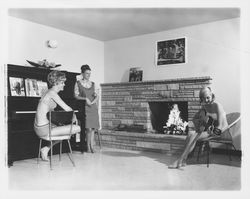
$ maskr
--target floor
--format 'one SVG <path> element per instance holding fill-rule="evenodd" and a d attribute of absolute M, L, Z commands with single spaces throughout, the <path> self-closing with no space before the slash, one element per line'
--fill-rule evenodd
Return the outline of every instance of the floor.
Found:
<path fill-rule="evenodd" d="M 74 156 L 76 167 L 73 167 L 67 155 L 63 154 L 61 163 L 57 155 L 53 156 L 53 170 L 51 171 L 48 162 L 41 161 L 38 165 L 36 159 L 31 159 L 14 162 L 14 165 L 8 169 L 8 189 L 11 190 L 99 190 L 240 190 L 241 186 L 241 163 L 239 157 L 233 155 L 233 159 L 230 163 L 227 156 L 219 154 L 211 154 L 212 161 L 209 168 L 205 165 L 205 157 L 201 157 L 199 165 L 194 157 L 188 160 L 189 165 L 180 169 L 168 169 L 167 167 L 176 157 L 167 157 L 166 154 L 123 150 L 107 148 L 104 148 L 93 154 L 74 152 Z"/>

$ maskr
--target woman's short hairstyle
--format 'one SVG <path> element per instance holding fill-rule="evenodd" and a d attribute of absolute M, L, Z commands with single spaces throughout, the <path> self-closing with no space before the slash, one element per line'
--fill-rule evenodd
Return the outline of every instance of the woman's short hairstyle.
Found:
<path fill-rule="evenodd" d="M 85 64 L 86 65 L 82 65 L 81 68 L 81 73 L 83 73 L 87 70 L 90 70 L 91 72 L 91 67 L 90 69 L 89 65 Z"/>
<path fill-rule="evenodd" d="M 62 81 L 66 81 L 66 77 L 65 73 L 61 72 L 62 71 L 53 70 L 53 71 L 49 73 L 47 79 L 50 86 L 52 86 L 56 85 L 60 82 Z"/>
<path fill-rule="evenodd" d="M 199 94 L 200 102 L 202 102 L 204 97 L 204 93 L 208 90 L 211 92 L 212 96 L 212 100 L 214 101 L 215 100 L 215 96 L 214 93 L 213 93 L 211 88 L 209 87 L 204 87 L 200 90 Z"/>

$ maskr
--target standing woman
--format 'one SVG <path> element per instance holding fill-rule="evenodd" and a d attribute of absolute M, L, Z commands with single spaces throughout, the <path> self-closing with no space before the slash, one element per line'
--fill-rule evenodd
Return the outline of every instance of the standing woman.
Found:
<path fill-rule="evenodd" d="M 90 79 L 91 71 L 89 65 L 82 65 L 81 68 L 81 79 L 76 82 L 74 92 L 75 94 L 75 98 L 79 100 L 84 100 L 86 101 L 85 106 L 85 117 L 86 115 L 85 122 L 85 130 L 87 146 L 87 152 L 90 153 L 94 153 L 94 147 L 93 149 L 94 143 L 94 134 L 96 129 L 99 129 L 99 121 L 98 110 L 97 106 L 98 96 L 96 92 L 95 91 L 95 83 L 89 80 Z"/>

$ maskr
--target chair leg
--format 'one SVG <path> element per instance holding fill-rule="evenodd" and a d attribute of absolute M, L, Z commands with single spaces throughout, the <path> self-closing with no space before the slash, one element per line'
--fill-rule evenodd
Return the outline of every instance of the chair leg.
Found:
<path fill-rule="evenodd" d="M 236 151 L 236 149 L 234 145 L 232 144 L 231 144 L 234 150 Z"/>
<path fill-rule="evenodd" d="M 59 157 L 59 161 L 61 161 L 62 148 L 62 141 L 60 141 L 60 148 Z"/>
<path fill-rule="evenodd" d="M 210 147 L 209 142 L 206 142 L 207 152 L 207 167 L 209 167 L 210 157 L 209 158 L 210 154 L 210 149 L 211 151 Z"/>
<path fill-rule="evenodd" d="M 233 143 L 231 145 L 236 153 L 236 151 L 237 151 Z"/>
<path fill-rule="evenodd" d="M 51 140 L 50 145 L 51 143 L 50 154 L 51 152 L 50 159 L 50 168 L 52 171 L 52 161 L 53 149 L 53 145 Z"/>
<path fill-rule="evenodd" d="M 101 143 L 100 133 L 97 129 L 97 132 L 99 144 L 100 150 L 102 148 Z"/>
<path fill-rule="evenodd" d="M 68 140 L 67 139 L 70 152 L 70 156 L 69 153 L 67 153 L 69 157 L 69 158 L 71 161 L 74 167 L 75 167 L 75 163 L 74 163 L 72 151 L 70 141 Z"/>
<path fill-rule="evenodd" d="M 203 142 L 199 143 L 199 146 L 197 158 L 197 162 L 199 162 L 199 158 L 202 147 L 203 143 L 201 143 Z"/>
<path fill-rule="evenodd" d="M 39 163 L 40 157 L 40 153 L 41 149 L 42 139 L 40 139 L 39 144 L 39 150 L 38 154 L 37 163 Z"/>
<path fill-rule="evenodd" d="M 226 144 L 226 149 L 228 154 L 229 160 L 230 161 L 232 161 L 230 150 L 229 145 L 230 145 L 232 144 L 227 145 L 229 144 Z"/>

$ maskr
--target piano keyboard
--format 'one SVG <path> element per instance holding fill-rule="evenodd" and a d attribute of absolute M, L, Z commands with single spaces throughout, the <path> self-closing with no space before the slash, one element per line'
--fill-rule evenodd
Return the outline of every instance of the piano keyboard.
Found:
<path fill-rule="evenodd" d="M 32 113 L 36 113 L 36 111 L 17 111 L 14 113 L 19 114 L 25 114 Z"/>
<path fill-rule="evenodd" d="M 36 113 L 36 111 L 15 111 L 16 114 L 27 114 Z M 78 110 L 74 110 L 75 113 L 80 111 L 78 111 Z"/>

